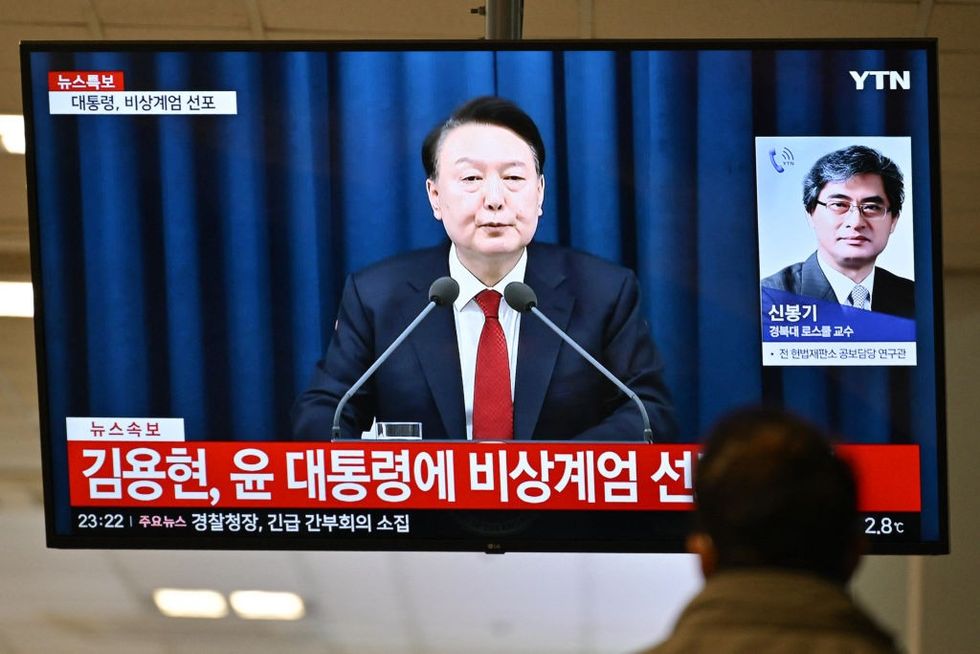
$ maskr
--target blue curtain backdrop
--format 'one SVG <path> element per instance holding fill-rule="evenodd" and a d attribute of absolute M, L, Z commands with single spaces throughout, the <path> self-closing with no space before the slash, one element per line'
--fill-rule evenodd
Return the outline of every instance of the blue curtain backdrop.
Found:
<path fill-rule="evenodd" d="M 179 416 L 190 439 L 267 440 L 289 435 L 288 407 L 304 386 L 329 339 L 345 274 L 395 253 L 436 243 L 445 237 L 426 200 L 419 148 L 424 135 L 458 105 L 477 95 L 498 94 L 515 100 L 539 123 L 547 148 L 545 212 L 536 238 L 582 249 L 635 268 L 642 284 L 645 310 L 665 360 L 683 436 L 692 441 L 723 412 L 744 403 L 766 401 L 786 405 L 858 442 L 919 442 L 927 475 L 936 471 L 936 418 L 933 338 L 928 96 L 923 84 L 904 94 L 869 93 L 852 103 L 853 83 L 841 70 L 911 70 L 914 79 L 927 80 L 926 56 L 878 51 L 696 51 L 219 52 L 52 53 L 31 56 L 48 417 L 55 444 L 64 441 L 64 416 Z M 754 157 L 755 135 L 912 135 L 916 266 L 920 366 L 913 368 L 761 368 Z M 127 90 L 234 90 L 239 95 L 237 116 L 48 116 L 48 70 L 124 70 Z M 935 535 L 937 496 L 926 481 L 924 536 Z"/>

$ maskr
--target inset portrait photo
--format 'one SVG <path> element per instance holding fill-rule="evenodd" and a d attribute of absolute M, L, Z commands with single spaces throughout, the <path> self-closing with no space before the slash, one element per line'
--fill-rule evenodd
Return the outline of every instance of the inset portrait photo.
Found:
<path fill-rule="evenodd" d="M 773 342 L 862 343 L 860 352 L 837 347 L 800 356 L 801 365 L 914 365 L 915 295 L 912 230 L 911 140 L 907 137 L 757 137 L 756 154 L 760 280 L 763 316 L 764 362 L 768 365 L 788 365 L 794 354 L 784 348 L 774 349 Z M 891 346 L 898 343 L 904 344 L 899 353 Z"/>

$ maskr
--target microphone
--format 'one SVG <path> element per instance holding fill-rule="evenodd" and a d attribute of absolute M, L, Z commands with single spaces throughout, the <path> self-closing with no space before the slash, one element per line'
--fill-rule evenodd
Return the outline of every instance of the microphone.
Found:
<path fill-rule="evenodd" d="M 337 406 L 333 419 L 331 439 L 341 439 L 340 422 L 343 409 L 348 401 L 414 330 L 429 313 L 437 306 L 451 305 L 459 295 L 459 286 L 455 279 L 444 275 L 433 282 L 429 289 L 428 295 L 430 302 L 388 347 L 343 396 Z"/>
<path fill-rule="evenodd" d="M 635 393 L 556 325 L 537 308 L 537 300 L 535 292 L 526 284 L 519 282 L 511 282 L 505 288 L 504 297 L 509 306 L 519 313 L 531 312 L 540 319 L 553 331 L 608 379 L 630 399 L 634 401 L 639 409 L 644 426 L 643 435 L 646 442 L 653 443 L 652 431 L 647 411 L 645 406 Z"/>

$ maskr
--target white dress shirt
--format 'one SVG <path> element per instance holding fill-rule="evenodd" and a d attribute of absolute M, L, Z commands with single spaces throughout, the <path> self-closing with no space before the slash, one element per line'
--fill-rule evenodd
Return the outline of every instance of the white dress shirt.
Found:
<path fill-rule="evenodd" d="M 873 266 L 871 271 L 863 280 L 856 282 L 852 280 L 826 263 L 818 253 L 817 259 L 821 269 L 831 286 L 840 305 L 852 306 L 850 295 L 855 285 L 860 284 L 870 293 L 865 309 L 871 310 L 873 306 L 875 270 Z"/>
<path fill-rule="evenodd" d="M 460 287 L 460 293 L 453 305 L 454 317 L 460 361 L 466 423 L 467 438 L 472 440 L 473 422 L 473 406 L 477 349 L 485 318 L 482 310 L 475 300 L 475 296 L 488 288 L 459 261 L 455 245 L 451 245 L 449 256 L 449 269 L 451 277 L 457 281 Z M 507 343 L 510 374 L 511 395 L 513 399 L 516 372 L 517 350 L 520 328 L 520 314 L 511 308 L 502 297 L 499 308 L 498 317 Z M 527 252 L 526 248 L 512 270 L 492 288 L 502 295 L 507 284 L 515 281 L 523 282 L 527 263 Z"/>

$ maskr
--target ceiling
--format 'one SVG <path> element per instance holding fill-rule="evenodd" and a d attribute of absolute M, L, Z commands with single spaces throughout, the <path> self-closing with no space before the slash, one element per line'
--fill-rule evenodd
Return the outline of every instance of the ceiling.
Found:
<path fill-rule="evenodd" d="M 246 654 L 278 648 L 290 652 L 613 652 L 630 650 L 663 636 L 682 605 L 700 584 L 694 560 L 688 556 L 395 553 L 75 551 L 48 550 L 44 547 L 32 326 L 30 320 L 0 318 L 0 597 L 0 654 L 31 652 L 161 653 L 206 651 Z M 947 271 L 980 271 L 980 231 L 974 228 L 973 198 L 967 193 L 979 177 L 980 117 L 980 1 L 862 0 L 525 0 L 525 37 L 939 37 L 944 251 Z M 229 39 L 480 38 L 484 20 L 468 11 L 481 0 L 73 0 L 0 0 L 0 113 L 21 113 L 18 42 L 23 39 Z M 159 585 L 215 588 L 224 592 L 244 588 L 296 591 L 308 600 L 308 617 L 294 623 L 247 622 L 233 617 L 213 621 L 164 619 L 151 604 L 151 590 Z M 29 280 L 24 157 L 0 153 L 0 280 Z"/>

